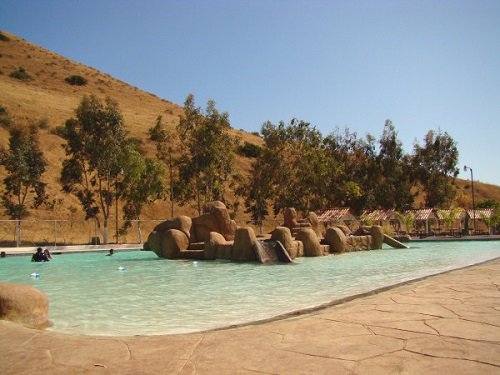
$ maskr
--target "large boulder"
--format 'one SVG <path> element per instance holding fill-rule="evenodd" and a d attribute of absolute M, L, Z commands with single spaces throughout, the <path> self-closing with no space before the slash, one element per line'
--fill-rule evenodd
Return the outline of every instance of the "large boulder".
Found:
<path fill-rule="evenodd" d="M 324 241 L 330 246 L 330 252 L 337 253 L 342 253 L 346 251 L 346 236 L 340 228 L 336 227 L 331 227 L 326 230 Z"/>
<path fill-rule="evenodd" d="M 377 225 L 373 225 L 370 232 L 371 234 L 371 248 L 372 250 L 377 249 L 381 249 L 384 241 L 384 235 L 382 227 Z"/>
<path fill-rule="evenodd" d="M 372 236 L 370 235 L 360 235 L 358 236 L 350 236 L 346 237 L 346 251 L 350 251 L 348 252 L 354 251 L 371 250 L 372 246 Z"/>
<path fill-rule="evenodd" d="M 187 216 L 179 216 L 169 220 L 167 220 L 157 225 L 154 229 L 154 231 L 159 232 L 165 232 L 171 229 L 176 229 L 182 231 L 190 239 L 190 232 L 192 224 L 192 219 Z"/>
<path fill-rule="evenodd" d="M 161 223 L 157 225 L 149 235 L 147 240 L 143 247 L 146 250 L 154 251 L 158 256 L 171 259 L 175 256 L 177 256 L 175 248 L 185 250 L 187 247 L 185 243 L 189 244 L 190 238 L 190 229 L 193 221 L 187 216 L 179 216 Z M 166 233 L 171 230 L 177 231 L 174 234 L 168 234 Z M 182 233 L 184 237 L 179 234 L 178 232 Z"/>
<path fill-rule="evenodd" d="M 143 249 L 146 250 L 153 251 L 155 250 L 159 251 L 161 247 L 161 239 L 160 232 L 154 231 L 152 231 L 149 235 L 147 240 L 144 244 Z"/>
<path fill-rule="evenodd" d="M 48 318 L 48 300 L 44 293 L 30 286 L 11 283 L 0 283 L 0 319 L 16 322 L 24 325 L 28 327 L 41 329 L 46 328 L 50 325 Z"/>
<path fill-rule="evenodd" d="M 296 238 L 299 242 L 300 240 L 303 244 L 304 252 L 304 256 L 320 256 L 324 255 L 323 253 L 323 249 L 320 244 L 320 242 L 317 236 L 314 231 L 310 228 L 303 228 L 297 233 Z"/>
<path fill-rule="evenodd" d="M 290 255 L 291 256 L 293 256 L 289 253 L 292 251 L 293 244 L 293 240 L 290 229 L 287 227 L 281 226 L 279 226 L 275 228 L 271 234 L 271 240 L 278 241 L 280 241 Z"/>
<path fill-rule="evenodd" d="M 215 232 L 211 232 L 209 236 L 209 240 L 204 243 L 205 259 L 208 260 L 215 260 L 217 257 L 217 250 L 221 245 L 225 245 L 226 241 L 222 234 Z"/>
<path fill-rule="evenodd" d="M 253 229 L 249 227 L 239 228 L 236 231 L 233 246 L 231 259 L 235 261 L 253 261 L 257 260 L 256 251 L 255 247 L 257 240 Z"/>
<path fill-rule="evenodd" d="M 310 223 L 311 227 L 318 237 L 319 238 L 323 237 L 323 233 L 319 219 L 315 212 L 309 212 L 306 218 L 309 223 Z"/>
<path fill-rule="evenodd" d="M 291 229 L 299 226 L 298 219 L 298 215 L 295 209 L 296 208 L 288 207 L 284 209 L 284 226 L 285 226 Z"/>
<path fill-rule="evenodd" d="M 180 257 L 182 251 L 187 249 L 189 245 L 189 239 L 184 232 L 176 229 L 170 229 L 160 234 L 160 245 L 159 249 L 152 249 L 159 257 L 164 258 L 171 259 L 175 259 Z"/>
<path fill-rule="evenodd" d="M 343 224 L 338 224 L 334 226 L 338 228 L 347 236 L 350 235 L 352 232 L 348 226 Z"/>
<path fill-rule="evenodd" d="M 271 235 L 271 240 L 277 241 L 281 242 L 283 246 L 286 250 L 289 255 L 292 259 L 303 255 L 303 251 L 300 250 L 303 249 L 301 242 L 293 240 L 290 229 L 287 227 L 281 226 L 277 226 L 274 230 Z"/>
<path fill-rule="evenodd" d="M 206 242 L 209 238 L 211 232 L 216 232 L 222 234 L 226 240 L 230 241 L 234 239 L 237 226 L 235 222 L 231 218 L 225 205 L 222 202 L 216 201 L 205 204 L 203 211 L 204 213 L 200 216 L 192 219 L 191 234 L 193 238 L 193 242 Z"/>

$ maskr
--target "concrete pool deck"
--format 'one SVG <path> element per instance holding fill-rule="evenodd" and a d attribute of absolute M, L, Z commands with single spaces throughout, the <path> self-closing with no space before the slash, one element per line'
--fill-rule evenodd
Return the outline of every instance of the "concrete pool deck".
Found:
<path fill-rule="evenodd" d="M 444 370 L 451 374 L 500 374 L 500 258 L 489 262 L 415 281 L 378 293 L 309 313 L 270 322 L 208 332 L 178 335 L 121 337 L 76 336 L 30 329 L 5 321 L 0 321 L 0 374 L 287 374 L 442 374 Z"/>

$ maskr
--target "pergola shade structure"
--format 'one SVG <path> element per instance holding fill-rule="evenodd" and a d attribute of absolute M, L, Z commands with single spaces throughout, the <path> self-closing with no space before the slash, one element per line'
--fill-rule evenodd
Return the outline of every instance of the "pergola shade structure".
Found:
<path fill-rule="evenodd" d="M 491 231 L 490 221 L 495 211 L 491 208 L 485 208 L 483 209 L 467 210 L 466 214 L 469 221 L 469 227 L 473 227 L 476 232 L 486 232 L 490 233 Z M 475 220 L 475 226 L 473 225 Z"/>
<path fill-rule="evenodd" d="M 431 225 L 437 221 L 437 217 L 434 211 L 434 209 L 430 208 L 425 208 L 423 209 L 419 209 L 407 210 L 405 214 L 412 213 L 414 217 L 414 224 L 415 228 L 424 227 L 425 229 L 425 233 L 429 235 L 430 231 Z"/>
<path fill-rule="evenodd" d="M 353 215 L 349 207 L 342 207 L 340 208 L 332 208 L 324 210 L 319 211 L 315 212 L 318 217 L 319 222 L 323 223 L 326 227 L 334 224 L 343 224 L 349 226 L 358 219 Z"/>

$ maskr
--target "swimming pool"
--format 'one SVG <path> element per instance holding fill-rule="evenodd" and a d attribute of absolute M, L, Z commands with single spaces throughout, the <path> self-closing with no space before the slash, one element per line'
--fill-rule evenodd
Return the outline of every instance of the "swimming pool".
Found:
<path fill-rule="evenodd" d="M 0 260 L 0 281 L 29 284 L 45 292 L 49 299 L 49 318 L 54 324 L 49 330 L 68 333 L 95 335 L 151 335 L 194 332 L 265 319 L 285 313 L 315 306 L 355 294 L 500 257 L 500 241 L 476 241 L 470 242 L 417 243 L 409 250 L 386 249 L 325 257 L 296 259 L 296 264 L 266 266 L 255 263 L 235 263 L 223 261 L 189 261 L 160 259 L 152 252 L 133 251 L 119 252 L 110 258 L 103 253 L 88 253 L 56 255 L 54 260 L 46 263 L 32 263 L 29 256 L 10 256 Z M 32 273 L 39 273 L 39 278 L 31 277 Z"/>

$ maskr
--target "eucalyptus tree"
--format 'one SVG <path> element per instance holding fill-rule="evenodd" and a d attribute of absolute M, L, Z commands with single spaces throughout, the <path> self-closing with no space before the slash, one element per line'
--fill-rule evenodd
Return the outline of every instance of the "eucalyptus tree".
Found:
<path fill-rule="evenodd" d="M 8 150 L 0 145 L 0 165 L 4 166 L 6 172 L 6 176 L 3 181 L 4 185 L 4 191 L 2 197 L 2 203 L 6 213 L 11 219 L 19 221 L 16 227 L 16 241 L 19 246 L 20 238 L 20 220 L 28 215 L 28 208 L 37 208 L 41 205 L 47 202 L 46 184 L 41 180 L 47 166 L 47 162 L 40 148 L 37 127 L 31 126 L 27 128 L 13 127 L 9 129 L 9 145 Z"/>
<path fill-rule="evenodd" d="M 386 120 L 384 127 L 383 133 L 379 141 L 379 152 L 377 156 L 377 161 L 379 172 L 379 177 L 376 188 L 377 205 L 382 208 L 387 209 L 405 210 L 410 208 L 413 202 L 413 197 L 411 193 L 412 181 L 410 162 L 408 156 L 404 154 L 402 143 L 398 138 L 398 134 L 391 120 Z"/>
<path fill-rule="evenodd" d="M 169 197 L 171 209 L 171 217 L 174 217 L 174 203 L 175 199 L 174 188 L 174 175 L 175 163 L 174 154 L 175 150 L 174 145 L 175 143 L 174 138 L 174 134 L 169 131 L 162 122 L 162 117 L 158 115 L 154 126 L 149 129 L 149 139 L 155 143 L 156 149 L 156 157 L 165 164 L 168 168 L 169 179 L 168 183 L 169 187 Z"/>
<path fill-rule="evenodd" d="M 272 180 L 271 186 L 272 200 L 275 214 L 287 207 L 293 207 L 304 212 L 320 208 L 324 201 L 327 188 L 327 182 L 328 166 L 326 156 L 323 147 L 323 139 L 321 133 L 314 128 L 311 124 L 302 120 L 292 119 L 287 125 L 282 121 L 275 125 L 268 121 L 262 125 L 262 133 L 264 141 L 264 146 L 259 166 L 270 170 L 267 174 Z"/>
<path fill-rule="evenodd" d="M 118 191 L 120 192 L 119 196 L 124 203 L 123 208 L 123 213 L 124 223 L 121 231 L 123 231 L 130 227 L 132 220 L 137 220 L 137 230 L 139 243 L 142 239 L 140 224 L 140 216 L 144 206 L 162 198 L 165 194 L 164 177 L 164 169 L 162 165 L 154 159 L 143 157 L 132 144 L 128 144 L 123 147 L 119 160 L 120 166 L 124 172 L 122 177 L 119 182 Z"/>
<path fill-rule="evenodd" d="M 125 172 L 120 164 L 120 156 L 126 141 L 126 134 L 123 124 L 123 118 L 117 103 L 108 97 L 104 103 L 95 96 L 91 96 L 84 96 L 75 112 L 76 117 L 66 120 L 62 135 L 67 142 L 64 146 L 67 157 L 64 161 L 60 179 L 64 192 L 76 195 L 84 210 L 86 219 L 96 219 L 99 226 L 103 225 L 103 237 L 104 243 L 108 243 L 108 224 L 113 203 L 119 196 L 119 181 Z"/>
<path fill-rule="evenodd" d="M 175 193 L 182 205 L 193 200 L 200 214 L 202 207 L 205 203 L 214 200 L 224 200 L 227 184 L 233 168 L 236 142 L 229 132 L 231 127 L 227 112 L 221 113 L 216 109 L 214 100 L 208 101 L 205 111 L 195 105 L 194 96 L 189 94 L 184 104 L 184 114 L 181 118 L 177 128 L 181 146 L 178 162 L 179 174 L 177 184 L 178 191 Z"/>
<path fill-rule="evenodd" d="M 265 219 L 269 213 L 268 209 L 270 201 L 272 197 L 272 190 L 274 178 L 273 170 L 267 162 L 269 159 L 267 155 L 265 155 L 267 151 L 264 149 L 257 158 L 257 159 L 252 162 L 252 166 L 249 177 L 240 184 L 236 190 L 237 195 L 244 197 L 245 213 L 249 214 L 251 218 L 251 222 L 259 227 L 261 235 L 263 231 L 263 224 Z"/>
<path fill-rule="evenodd" d="M 342 131 L 338 128 L 325 138 L 325 147 L 327 151 L 331 166 L 330 181 L 329 180 L 331 195 L 329 199 L 330 204 L 335 205 L 349 206 L 359 213 L 365 208 L 373 205 L 374 197 L 374 192 L 375 158 L 375 138 L 368 133 L 364 139 L 358 137 L 356 132 L 351 132 L 347 127 Z"/>
<path fill-rule="evenodd" d="M 419 181 L 426 195 L 425 200 L 428 207 L 444 207 L 449 205 L 455 196 L 456 192 L 454 181 L 459 172 L 457 167 L 459 154 L 456 143 L 448 133 L 439 131 L 429 130 L 424 139 L 424 145 L 422 146 L 417 143 L 414 146 L 414 153 L 412 157 L 413 161 L 412 165 Z"/>

